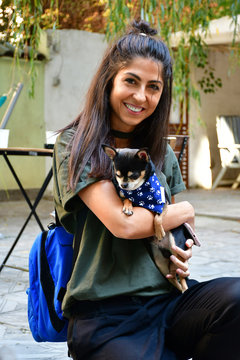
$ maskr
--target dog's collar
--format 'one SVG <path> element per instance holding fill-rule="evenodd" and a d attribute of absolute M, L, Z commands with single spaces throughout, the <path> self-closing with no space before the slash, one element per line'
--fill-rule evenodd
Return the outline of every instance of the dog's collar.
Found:
<path fill-rule="evenodd" d="M 130 138 L 134 135 L 134 131 L 130 132 L 124 132 L 112 129 L 110 130 L 111 134 L 112 135 L 117 138 L 125 139 L 129 139 Z"/>

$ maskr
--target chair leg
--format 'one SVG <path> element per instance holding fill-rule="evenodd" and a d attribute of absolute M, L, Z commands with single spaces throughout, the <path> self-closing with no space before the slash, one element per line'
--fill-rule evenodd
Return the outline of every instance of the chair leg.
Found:
<path fill-rule="evenodd" d="M 238 185 L 240 185 L 240 174 L 239 174 L 232 186 L 232 189 L 237 189 Z"/>
<path fill-rule="evenodd" d="M 226 167 L 223 167 L 220 171 L 216 178 L 214 182 L 213 181 L 212 189 L 215 189 L 218 185 L 225 173 L 227 169 Z"/>

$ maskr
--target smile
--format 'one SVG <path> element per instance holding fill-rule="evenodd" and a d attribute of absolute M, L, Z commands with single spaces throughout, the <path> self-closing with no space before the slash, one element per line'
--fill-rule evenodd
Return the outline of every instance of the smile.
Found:
<path fill-rule="evenodd" d="M 139 113 L 145 109 L 142 107 L 137 107 L 130 104 L 125 103 L 125 106 L 130 110 L 136 113 Z"/>

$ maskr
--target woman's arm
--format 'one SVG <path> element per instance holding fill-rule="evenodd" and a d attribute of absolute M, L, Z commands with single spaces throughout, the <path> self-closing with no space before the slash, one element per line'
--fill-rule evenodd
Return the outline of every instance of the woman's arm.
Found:
<path fill-rule="evenodd" d="M 114 186 L 111 181 L 103 180 L 90 185 L 79 192 L 79 196 L 86 205 L 99 219 L 108 229 L 114 235 L 119 238 L 132 239 L 145 238 L 154 235 L 154 227 L 153 222 L 154 214 L 150 211 L 146 209 L 138 207 L 134 207 L 134 214 L 131 216 L 126 216 L 122 211 L 122 201 L 117 194 Z M 173 204 L 168 206 L 167 211 L 163 219 L 163 226 L 166 232 L 167 231 L 180 225 L 185 222 L 189 222 L 192 227 L 194 224 L 194 208 L 186 201 Z"/>

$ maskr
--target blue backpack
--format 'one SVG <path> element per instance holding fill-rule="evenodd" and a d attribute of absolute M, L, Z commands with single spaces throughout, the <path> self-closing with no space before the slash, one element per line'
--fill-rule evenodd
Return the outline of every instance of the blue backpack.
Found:
<path fill-rule="evenodd" d="M 73 235 L 69 233 L 61 226 L 51 224 L 48 231 L 44 231 L 37 236 L 29 254 L 29 288 L 27 289 L 28 299 L 28 316 L 29 326 L 34 339 L 38 342 L 46 341 L 53 342 L 67 341 L 67 334 L 68 320 L 62 316 L 61 304 L 66 291 L 66 287 L 72 273 L 73 261 Z"/>

